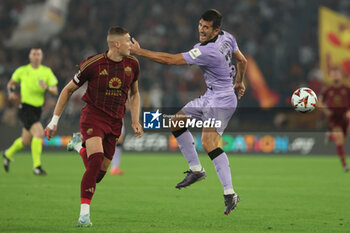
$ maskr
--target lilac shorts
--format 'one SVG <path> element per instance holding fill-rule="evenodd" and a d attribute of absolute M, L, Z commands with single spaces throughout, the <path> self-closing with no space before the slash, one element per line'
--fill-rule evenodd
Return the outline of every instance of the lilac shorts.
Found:
<path fill-rule="evenodd" d="M 215 91 L 208 89 L 205 94 L 187 103 L 181 110 L 188 116 L 195 119 L 205 121 L 209 119 L 213 119 L 221 121 L 221 127 L 216 127 L 216 131 L 222 136 L 223 133 L 228 124 L 228 123 L 235 111 L 237 106 L 237 98 L 234 90 L 228 91 Z"/>

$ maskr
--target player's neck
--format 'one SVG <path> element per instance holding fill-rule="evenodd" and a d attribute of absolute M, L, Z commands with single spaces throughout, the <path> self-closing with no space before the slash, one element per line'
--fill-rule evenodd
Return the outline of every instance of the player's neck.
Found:
<path fill-rule="evenodd" d="M 37 69 L 40 67 L 40 64 L 37 64 L 31 63 L 32 68 Z"/>
<path fill-rule="evenodd" d="M 111 60 L 117 62 L 119 62 L 123 60 L 123 56 L 122 56 L 117 52 L 110 50 L 107 52 L 107 57 Z"/>

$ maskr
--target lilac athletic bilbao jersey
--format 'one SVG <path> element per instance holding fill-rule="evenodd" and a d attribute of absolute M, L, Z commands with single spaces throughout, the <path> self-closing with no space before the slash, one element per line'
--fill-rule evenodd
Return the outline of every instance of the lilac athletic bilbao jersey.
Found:
<path fill-rule="evenodd" d="M 182 53 L 183 56 L 187 64 L 194 64 L 199 66 L 203 72 L 206 84 L 209 88 L 222 89 L 233 88 L 233 76 L 235 75 L 235 71 L 233 65 L 231 61 L 232 57 L 232 53 L 238 50 L 238 46 L 236 40 L 233 35 L 225 31 L 221 31 L 217 36 L 208 42 L 196 44 L 193 49 L 187 52 Z"/>

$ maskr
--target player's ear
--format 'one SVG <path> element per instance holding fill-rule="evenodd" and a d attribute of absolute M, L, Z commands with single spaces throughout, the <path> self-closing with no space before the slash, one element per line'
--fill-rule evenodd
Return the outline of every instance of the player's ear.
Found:
<path fill-rule="evenodd" d="M 115 42 L 114 40 L 114 45 L 116 48 L 120 48 L 120 42 L 121 41 L 117 40 Z"/>

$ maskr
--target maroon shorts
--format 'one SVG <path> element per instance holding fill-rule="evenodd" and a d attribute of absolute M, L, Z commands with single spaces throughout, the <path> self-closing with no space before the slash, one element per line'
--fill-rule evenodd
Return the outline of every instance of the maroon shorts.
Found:
<path fill-rule="evenodd" d="M 102 138 L 102 142 L 104 151 L 104 156 L 111 160 L 113 157 L 115 151 L 116 141 L 120 136 L 123 122 L 122 123 L 122 119 L 117 119 L 113 118 L 107 114 L 87 104 L 83 109 L 81 113 L 80 120 L 80 128 L 83 139 L 83 143 L 85 146 L 85 141 L 90 138 L 98 136 Z"/>
<path fill-rule="evenodd" d="M 347 136 L 349 129 L 349 120 L 348 120 L 344 117 L 334 118 L 336 117 L 331 117 L 329 120 L 329 127 L 331 130 L 337 127 L 341 128 L 345 136 Z"/>

